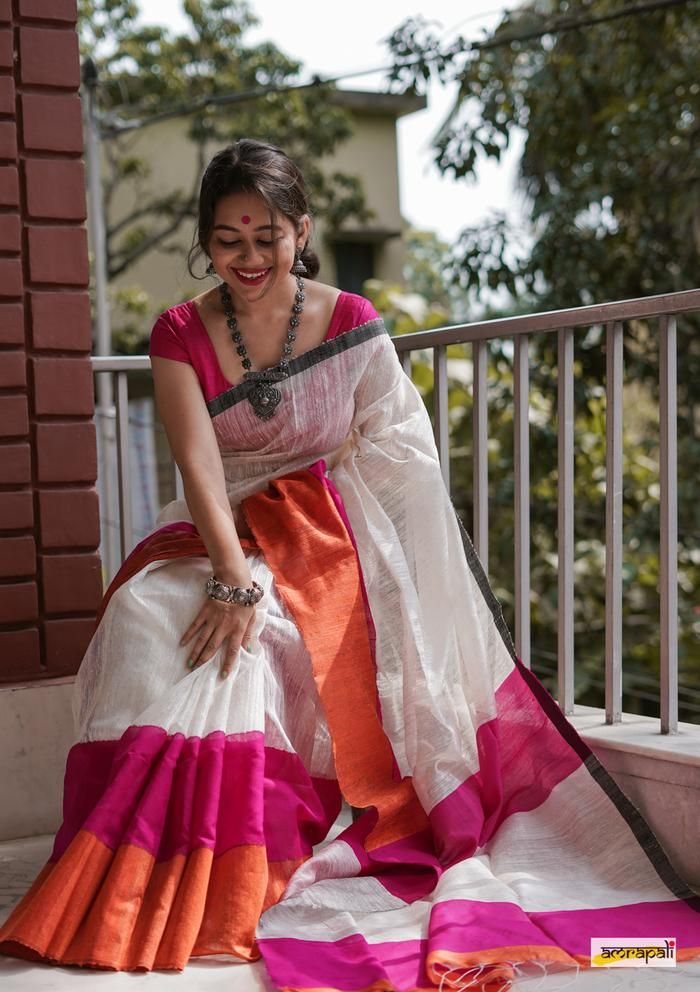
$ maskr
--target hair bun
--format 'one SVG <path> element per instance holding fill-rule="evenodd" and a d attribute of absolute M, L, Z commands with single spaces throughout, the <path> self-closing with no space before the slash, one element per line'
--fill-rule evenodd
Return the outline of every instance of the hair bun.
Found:
<path fill-rule="evenodd" d="M 300 258 L 307 269 L 307 277 L 313 279 L 317 276 L 320 270 L 320 260 L 317 253 L 307 244 L 302 251 Z"/>

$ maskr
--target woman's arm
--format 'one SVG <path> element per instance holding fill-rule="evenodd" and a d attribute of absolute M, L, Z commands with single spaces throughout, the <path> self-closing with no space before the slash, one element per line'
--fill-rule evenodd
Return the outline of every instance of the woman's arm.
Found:
<path fill-rule="evenodd" d="M 159 356 L 151 356 L 156 404 L 174 457 L 182 476 L 186 501 L 194 523 L 206 546 L 216 578 L 228 584 L 250 586 L 251 575 L 243 552 L 227 495 L 222 462 L 210 416 L 206 408 L 196 374 L 192 366 Z"/>

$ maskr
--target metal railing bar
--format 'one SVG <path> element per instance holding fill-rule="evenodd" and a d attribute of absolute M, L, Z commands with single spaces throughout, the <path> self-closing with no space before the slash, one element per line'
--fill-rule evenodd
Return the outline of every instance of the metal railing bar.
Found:
<path fill-rule="evenodd" d="M 473 406 L 472 415 L 473 437 L 473 544 L 484 570 L 488 575 L 488 420 L 487 395 L 488 343 L 475 341 L 472 346 L 473 376 Z"/>
<path fill-rule="evenodd" d="M 92 355 L 91 358 L 92 367 L 94 372 L 141 371 L 150 371 L 151 367 L 150 358 L 147 356 L 135 355 L 137 356 L 102 356 Z"/>
<path fill-rule="evenodd" d="M 446 348 L 442 346 L 437 346 L 434 351 L 434 388 L 433 392 L 434 408 L 434 430 L 436 446 L 438 451 L 442 475 L 446 488 L 450 493 L 450 465 L 447 367 Z"/>
<path fill-rule="evenodd" d="M 700 289 L 578 307 L 447 326 L 396 336 L 391 338 L 398 352 L 408 349 L 431 348 L 438 344 L 445 345 L 518 336 L 524 334 L 559 330 L 647 317 L 656 318 L 666 313 L 676 313 L 700 311 Z"/>
<path fill-rule="evenodd" d="M 404 372 L 411 378 L 412 374 L 412 354 L 410 350 L 403 350 L 399 355 Z"/>
<path fill-rule="evenodd" d="M 574 547 L 573 520 L 573 484 L 574 462 L 573 439 L 574 430 L 573 377 L 573 355 L 574 333 L 572 328 L 562 328 L 558 333 L 557 437 L 558 453 L 558 592 L 557 615 L 558 681 L 558 702 L 565 716 L 574 713 L 574 666 L 573 581 Z"/>
<path fill-rule="evenodd" d="M 616 320 L 606 326 L 606 488 L 605 492 L 606 524 L 605 581 L 605 694 L 606 724 L 615 724 L 621 722 L 622 706 L 622 556 L 623 552 L 622 517 L 622 498 L 623 476 L 622 470 L 623 356 L 623 324 Z"/>
<path fill-rule="evenodd" d="M 133 546 L 133 520 L 131 500 L 131 484 L 129 454 L 128 391 L 128 373 L 124 371 L 115 372 L 116 382 L 116 434 L 119 510 L 121 526 L 120 537 L 120 548 L 123 561 Z"/>
<path fill-rule="evenodd" d="M 661 733 L 674 733 L 678 731 L 678 663 L 677 520 L 677 331 L 675 316 L 667 315 L 660 319 L 659 363 L 660 385 L 660 593 L 660 707 Z"/>
<path fill-rule="evenodd" d="M 514 474 L 515 588 L 515 646 L 518 656 L 526 667 L 530 668 L 530 498 L 529 431 L 529 388 L 528 335 L 520 335 L 515 339 L 513 372 L 514 388 Z"/>

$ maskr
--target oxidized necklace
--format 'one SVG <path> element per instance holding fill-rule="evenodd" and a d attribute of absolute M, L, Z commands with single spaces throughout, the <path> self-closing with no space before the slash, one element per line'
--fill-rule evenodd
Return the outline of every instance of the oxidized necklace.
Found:
<path fill-rule="evenodd" d="M 242 358 L 242 364 L 245 369 L 244 380 L 252 380 L 254 384 L 247 397 L 256 415 L 262 420 L 266 420 L 273 416 L 281 399 L 281 391 L 271 384 L 289 377 L 289 360 L 296 337 L 296 329 L 300 322 L 300 317 L 304 308 L 304 282 L 300 275 L 296 275 L 297 287 L 285 343 L 282 352 L 281 358 L 277 365 L 258 371 L 251 370 L 251 363 L 241 336 L 233 309 L 233 304 L 227 283 L 221 282 L 219 286 L 224 311 L 237 352 Z"/>

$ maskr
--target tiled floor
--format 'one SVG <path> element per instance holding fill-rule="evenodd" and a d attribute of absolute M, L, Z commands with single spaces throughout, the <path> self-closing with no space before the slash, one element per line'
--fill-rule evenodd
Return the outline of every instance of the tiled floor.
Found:
<path fill-rule="evenodd" d="M 0 956 L 0 992 L 123 992 L 143 988 L 151 992 L 179 989 L 190 992 L 274 992 L 261 961 L 252 964 L 210 961 L 189 964 L 183 973 L 131 973 L 107 972 L 78 968 L 62 968 L 25 962 Z M 562 992 L 565 988 L 573 992 L 700 992 L 700 961 L 670 969 L 622 969 L 585 971 L 577 975 L 565 972 L 543 979 L 539 976 L 516 980 L 512 992 Z M 46 861 L 54 838 L 47 836 L 0 843 L 0 920 L 4 919 Z M 329 836 L 330 841 L 345 825 L 341 818 Z"/>

